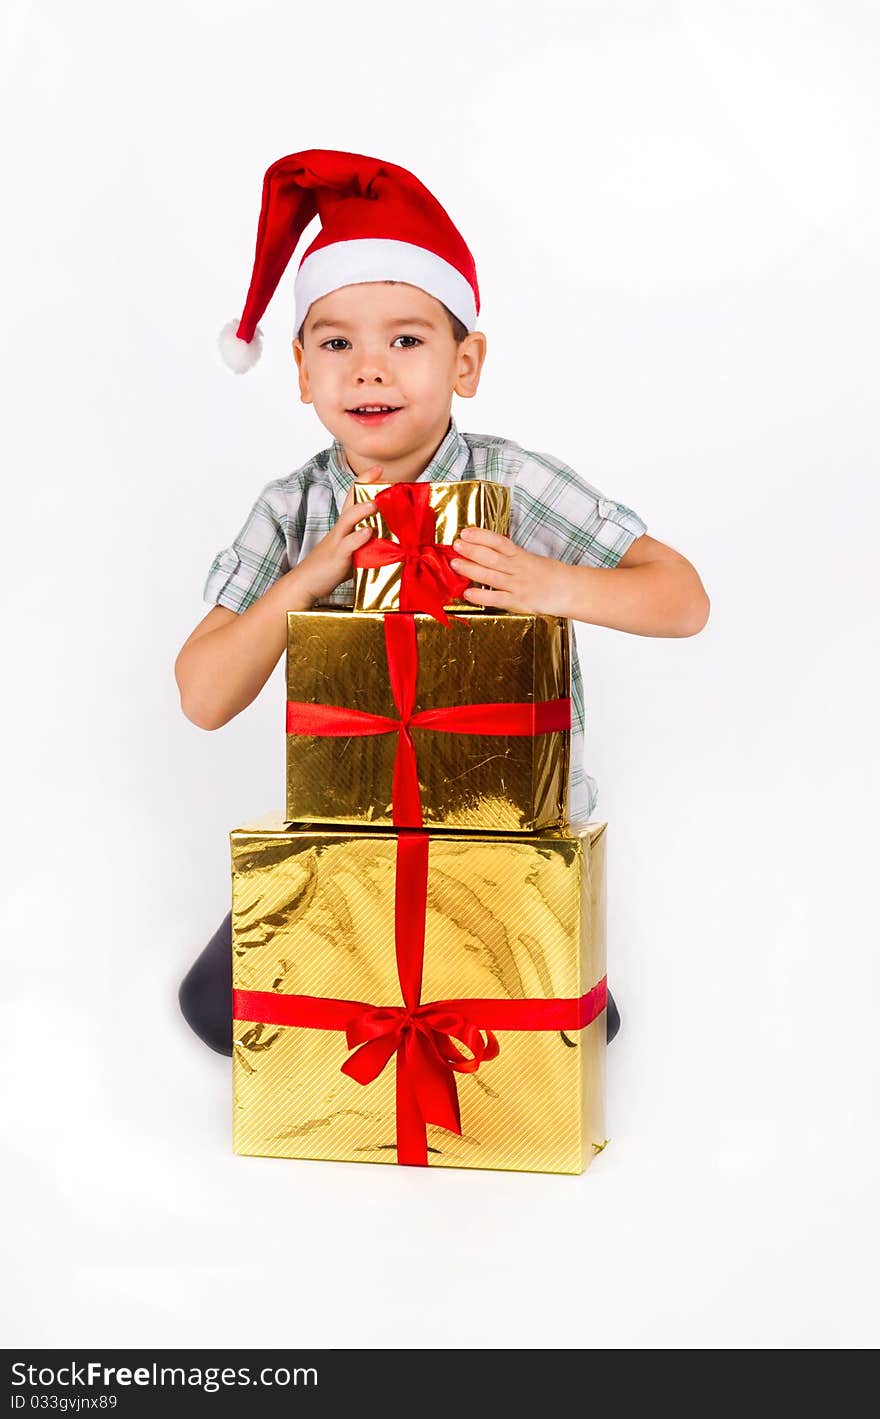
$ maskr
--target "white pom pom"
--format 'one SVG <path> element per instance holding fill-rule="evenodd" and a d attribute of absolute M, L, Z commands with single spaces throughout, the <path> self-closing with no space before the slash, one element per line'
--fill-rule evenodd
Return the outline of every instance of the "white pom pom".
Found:
<path fill-rule="evenodd" d="M 219 335 L 218 346 L 224 362 L 234 373 L 244 373 L 251 369 L 259 360 L 262 349 L 262 330 L 257 326 L 253 339 L 249 342 L 241 339 L 235 334 L 241 321 L 234 319 L 225 325 Z"/>

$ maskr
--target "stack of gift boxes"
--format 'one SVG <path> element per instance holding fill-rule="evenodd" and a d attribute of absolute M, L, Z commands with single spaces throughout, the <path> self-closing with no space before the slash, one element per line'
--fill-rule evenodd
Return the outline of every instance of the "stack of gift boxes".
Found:
<path fill-rule="evenodd" d="M 580 1173 L 604 1145 L 605 1019 L 605 824 L 567 822 L 571 623 L 553 617 L 481 610 L 460 597 L 466 583 L 449 565 L 452 541 L 466 524 L 509 530 L 509 488 L 488 482 L 354 486 L 357 499 L 376 498 L 375 535 L 356 559 L 354 607 L 287 613 L 287 809 L 232 831 L 234 1148 L 238 1153 L 262 1156 Z"/>

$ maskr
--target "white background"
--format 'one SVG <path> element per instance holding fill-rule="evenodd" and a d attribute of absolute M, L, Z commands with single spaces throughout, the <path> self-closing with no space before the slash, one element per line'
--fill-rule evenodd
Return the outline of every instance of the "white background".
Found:
<path fill-rule="evenodd" d="M 155 0 L 142 5 L 8 1 L 2 39 L 5 221 L 2 242 L 5 632 L 3 871 L 3 1217 L 13 1280 L 4 1289 L 6 1345 L 666 1347 L 860 1347 L 877 1343 L 877 1016 L 875 703 L 878 246 L 876 103 L 880 16 L 869 2 L 470 3 L 297 6 L 253 0 Z M 330 438 L 296 396 L 291 348 L 293 263 L 266 316 L 263 362 L 244 379 L 223 369 L 214 340 L 247 293 L 264 168 L 282 154 L 317 145 L 366 152 L 413 169 L 448 208 L 476 257 L 489 355 L 478 399 L 453 405 L 461 429 L 502 434 L 561 457 L 695 563 L 713 602 L 710 623 L 695 639 L 650 639 L 584 626 L 579 631 L 588 695 L 588 760 L 609 834 L 610 977 L 624 1025 L 609 1053 L 609 1146 L 582 1179 L 237 1159 L 231 1152 L 229 1062 L 199 1044 L 176 1013 L 177 982 L 228 909 L 228 829 L 283 802 L 283 691 L 279 668 L 254 706 L 219 733 L 203 733 L 182 717 L 171 667 L 180 644 L 207 609 L 200 595 L 211 557 L 234 537 L 262 485 L 302 464 Z"/>

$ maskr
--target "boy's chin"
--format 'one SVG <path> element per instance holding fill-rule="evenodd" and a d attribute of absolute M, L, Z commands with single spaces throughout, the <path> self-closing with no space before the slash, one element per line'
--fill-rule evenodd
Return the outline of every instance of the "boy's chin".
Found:
<path fill-rule="evenodd" d="M 397 424 L 399 415 L 395 414 L 385 420 L 371 425 L 349 415 L 333 415 L 331 419 L 318 417 L 325 429 L 346 448 L 370 457 L 380 449 L 388 456 L 396 456 L 397 451 L 403 451 L 412 442 L 411 431 L 408 437 Z"/>
<path fill-rule="evenodd" d="M 386 477 L 370 478 L 366 472 L 375 464 L 394 464 L 409 458 L 433 440 L 434 435 L 430 426 L 424 429 L 414 428 L 412 417 L 408 418 L 405 426 L 396 422 L 397 416 L 372 427 L 346 415 L 341 420 L 335 412 L 328 421 L 315 409 L 320 421 L 325 428 L 342 446 L 353 469 L 355 460 L 364 471 L 359 473 L 355 470 L 357 481 L 395 481 Z M 450 415 L 446 415 L 447 429 Z"/>
<path fill-rule="evenodd" d="M 347 426 L 336 423 L 334 434 L 345 450 L 371 462 L 403 458 L 420 444 L 418 438 L 414 440 L 411 431 L 392 429 L 390 423 L 373 427 L 361 424 L 355 419 L 346 420 Z"/>

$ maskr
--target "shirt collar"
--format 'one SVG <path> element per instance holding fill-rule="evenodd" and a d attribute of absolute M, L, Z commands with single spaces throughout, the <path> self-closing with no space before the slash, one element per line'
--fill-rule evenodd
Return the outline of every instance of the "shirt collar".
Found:
<path fill-rule="evenodd" d="M 454 417 L 450 416 L 450 423 L 447 432 L 428 465 L 414 482 L 440 482 L 459 481 L 467 476 L 470 464 L 470 449 L 457 427 Z M 351 483 L 356 480 L 347 460 L 342 443 L 335 438 L 329 452 L 328 469 L 337 505 L 341 507 Z"/>

